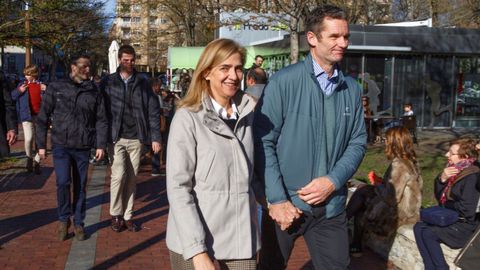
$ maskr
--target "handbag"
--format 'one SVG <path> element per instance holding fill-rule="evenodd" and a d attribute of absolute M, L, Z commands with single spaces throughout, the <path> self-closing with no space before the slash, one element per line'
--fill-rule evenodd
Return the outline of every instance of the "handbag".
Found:
<path fill-rule="evenodd" d="M 441 227 L 445 227 L 450 225 L 454 223 L 459 219 L 459 215 L 457 211 L 456 211 L 439 206 L 432 206 L 434 207 L 425 208 L 420 210 L 420 218 L 423 222 Z"/>
<path fill-rule="evenodd" d="M 480 226 L 478 226 L 476 230 L 458 255 L 454 262 L 457 266 L 464 270 L 477 269 L 480 263 Z"/>

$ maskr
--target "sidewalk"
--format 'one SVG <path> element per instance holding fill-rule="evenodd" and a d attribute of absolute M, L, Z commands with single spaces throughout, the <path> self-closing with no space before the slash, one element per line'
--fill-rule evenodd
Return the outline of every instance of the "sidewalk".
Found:
<path fill-rule="evenodd" d="M 133 233 L 126 231 L 117 234 L 110 229 L 109 202 L 109 193 L 110 171 L 104 166 L 90 167 L 88 189 L 86 229 L 89 239 L 80 243 L 72 239 L 62 242 L 56 240 L 56 197 L 55 176 L 50 155 L 43 165 L 41 175 L 27 174 L 23 167 L 25 159 L 21 158 L 12 169 L 0 172 L 0 269 L 165 269 L 169 269 L 169 259 L 165 241 L 165 234 L 168 209 L 164 177 L 150 177 L 150 166 L 142 166 L 139 173 L 134 218 L 142 228 L 139 232 Z M 446 145 L 445 140 L 457 135 L 451 132 L 420 132 L 420 151 L 437 151 L 441 153 Z M 303 239 L 298 239 L 292 254 L 288 269 L 312 269 L 307 249 Z M 387 263 L 367 250 L 361 258 L 351 258 L 351 269 L 388 269 Z M 14 152 L 22 151 L 24 141 L 18 141 L 13 148 Z"/>

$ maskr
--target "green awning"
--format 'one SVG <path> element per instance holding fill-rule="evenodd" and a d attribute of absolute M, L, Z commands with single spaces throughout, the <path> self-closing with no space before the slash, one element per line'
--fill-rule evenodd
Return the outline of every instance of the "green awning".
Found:
<path fill-rule="evenodd" d="M 167 68 L 172 69 L 195 69 L 199 58 L 205 47 L 168 47 L 168 61 Z M 289 48 L 278 48 L 249 46 L 245 48 L 247 52 L 247 56 L 245 67 L 250 68 L 254 61 L 254 57 L 257 55 L 261 55 L 265 57 L 276 55 L 285 54 L 289 54 Z"/>

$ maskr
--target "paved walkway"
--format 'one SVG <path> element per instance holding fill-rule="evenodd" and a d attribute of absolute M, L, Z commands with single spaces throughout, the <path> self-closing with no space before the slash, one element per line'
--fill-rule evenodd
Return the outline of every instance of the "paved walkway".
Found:
<path fill-rule="evenodd" d="M 16 165 L 9 170 L 0 172 L 0 269 L 165 269 L 169 269 L 169 259 L 165 241 L 165 234 L 168 209 L 164 177 L 150 177 L 150 166 L 142 166 L 138 177 L 137 194 L 134 217 L 141 226 L 141 230 L 136 233 L 127 232 L 115 233 L 109 227 L 109 193 L 110 171 L 106 166 L 90 167 L 89 175 L 86 228 L 89 238 L 83 242 L 76 242 L 71 235 L 69 240 L 61 242 L 56 239 L 56 202 L 55 175 L 53 171 L 51 156 L 44 162 L 41 175 L 28 174 L 23 168 L 26 159 L 20 157 Z M 446 147 L 444 141 L 457 135 L 453 133 L 436 131 L 431 134 L 427 132 L 420 134 L 420 148 L 424 151 L 432 151 L 436 148 L 439 153 Z M 289 264 L 288 269 L 312 269 L 307 249 L 303 239 L 299 239 L 296 244 Z M 361 258 L 352 258 L 350 269 L 388 269 L 387 263 L 368 250 Z M 22 151 L 23 141 L 18 141 L 13 148 L 15 153 Z M 432 149 L 424 149 L 424 146 Z"/>

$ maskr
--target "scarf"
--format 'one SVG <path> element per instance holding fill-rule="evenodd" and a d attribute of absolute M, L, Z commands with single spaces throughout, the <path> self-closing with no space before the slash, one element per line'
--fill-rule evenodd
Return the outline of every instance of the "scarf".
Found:
<path fill-rule="evenodd" d="M 442 206 L 446 204 L 447 199 L 447 195 L 450 189 L 456 181 L 457 177 L 460 173 L 461 171 L 470 166 L 477 160 L 473 158 L 468 158 L 470 159 L 465 159 L 455 164 L 454 164 L 450 162 L 447 163 L 446 167 L 455 167 L 458 171 L 458 173 L 454 175 L 447 179 L 447 183 L 445 187 L 442 192 L 440 199 L 440 203 Z"/>

